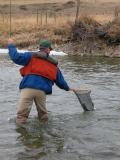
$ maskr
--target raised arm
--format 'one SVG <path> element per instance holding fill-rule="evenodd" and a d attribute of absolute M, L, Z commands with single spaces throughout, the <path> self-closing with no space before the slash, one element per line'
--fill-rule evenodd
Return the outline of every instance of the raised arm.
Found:
<path fill-rule="evenodd" d="M 15 45 L 14 44 L 12 39 L 9 39 L 8 41 L 8 45 L 9 55 L 12 61 L 17 64 L 19 65 L 23 65 L 24 66 L 31 60 L 32 56 L 33 55 L 29 52 L 21 53 L 18 52 Z"/>

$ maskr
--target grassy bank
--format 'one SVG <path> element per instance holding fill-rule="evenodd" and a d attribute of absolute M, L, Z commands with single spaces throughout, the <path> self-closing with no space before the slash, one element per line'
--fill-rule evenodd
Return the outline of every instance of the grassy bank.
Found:
<path fill-rule="evenodd" d="M 75 24 L 74 23 L 74 17 L 69 20 L 69 16 L 63 16 L 57 17 L 57 21 L 56 23 L 55 19 L 49 17 L 49 22 L 46 22 L 50 25 L 45 24 L 45 21 L 43 25 L 37 24 L 36 23 L 35 19 L 31 16 L 28 21 L 27 18 L 22 19 L 22 17 L 18 19 L 14 18 L 14 23 L 12 26 L 12 30 L 10 34 L 9 29 L 9 25 L 6 23 L 2 24 L 1 22 L 0 27 L 0 44 L 3 48 L 7 46 L 7 40 L 9 37 L 11 35 L 15 42 L 18 47 L 23 48 L 32 48 L 32 49 L 37 47 L 37 45 L 41 39 L 48 39 L 54 43 L 56 45 L 62 46 L 62 49 L 70 54 L 79 54 L 83 55 L 87 54 L 94 55 L 117 56 L 118 57 L 120 53 L 120 46 L 120 18 L 115 19 L 112 21 L 105 24 L 102 24 L 93 18 L 82 16 L 79 21 Z"/>
<path fill-rule="evenodd" d="M 73 51 L 72 55 L 73 54 L 75 50 L 78 55 L 79 53 L 83 55 L 87 54 L 94 55 L 102 55 L 114 57 L 120 57 L 120 19 L 119 17 L 110 22 L 109 22 L 106 24 L 101 24 L 92 18 L 88 17 L 81 17 L 79 21 L 75 24 L 71 26 L 71 33 L 69 38 L 71 43 L 70 42 L 69 48 Z"/>
<path fill-rule="evenodd" d="M 57 23 L 56 20 L 54 17 L 49 17 L 48 21 L 47 19 L 47 25 L 46 22 L 45 15 L 43 15 L 42 20 L 42 26 L 40 21 L 37 25 L 37 23 L 35 17 L 30 16 L 29 20 L 27 15 L 23 20 L 23 16 L 18 18 L 19 19 L 13 18 L 12 19 L 12 29 L 10 34 L 10 28 L 9 23 L 5 22 L 4 24 L 2 23 L 0 23 L 0 44 L 2 47 L 6 47 L 6 42 L 10 35 L 14 39 L 17 46 L 22 48 L 26 48 L 31 46 L 34 47 L 34 45 L 38 44 L 41 39 L 48 39 L 54 43 L 56 44 L 60 44 L 66 42 L 69 35 L 70 29 L 70 25 L 68 24 L 73 22 L 74 18 L 73 16 L 73 20 L 71 16 L 71 22 L 69 21 L 69 17 L 67 16 L 61 16 L 57 17 Z"/>

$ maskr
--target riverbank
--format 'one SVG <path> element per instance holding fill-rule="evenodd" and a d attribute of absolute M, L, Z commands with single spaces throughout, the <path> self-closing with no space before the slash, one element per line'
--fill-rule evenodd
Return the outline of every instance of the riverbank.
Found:
<path fill-rule="evenodd" d="M 60 1 L 54 0 L 49 3 L 47 1 L 44 4 L 42 0 L 38 1 L 38 0 L 26 2 L 20 1 L 19 3 L 15 0 L 12 3 L 11 31 L 9 24 L 9 7 L 8 3 L 3 1 L 0 5 L 0 13 L 1 17 L 0 26 L 0 48 L 7 48 L 7 39 L 11 36 L 14 40 L 16 45 L 21 49 L 34 49 L 38 48 L 39 41 L 42 39 L 49 39 L 53 43 L 55 48 L 59 49 L 69 54 L 86 55 L 101 55 L 115 57 L 120 57 L 120 27 L 120 22 L 119 11 L 116 13 L 119 15 L 115 15 L 115 10 L 116 6 L 119 6 L 119 1 L 117 0 L 113 2 L 111 0 L 107 0 L 98 1 L 100 0 L 92 1 L 87 0 L 83 1 L 81 0 L 80 11 L 80 15 L 81 15 L 80 19 L 76 25 L 75 23 L 76 3 L 73 1 Z"/>
<path fill-rule="evenodd" d="M 99 22 L 94 19 L 89 17 L 81 17 L 79 21 L 71 27 L 71 30 L 69 39 L 70 43 L 70 44 L 66 47 L 70 49 L 71 53 L 71 54 L 90 55 L 99 55 L 113 57 L 120 57 L 120 17 L 117 18 L 112 21 L 107 23 L 108 24 L 103 24 L 97 23 Z"/>
<path fill-rule="evenodd" d="M 24 31 L 20 28 L 18 27 L 11 36 L 14 40 L 16 45 L 20 48 L 30 49 L 34 49 L 38 48 L 37 44 L 39 44 L 40 39 L 49 39 L 53 43 L 55 48 L 59 49 L 69 54 L 74 55 L 82 55 L 80 56 L 87 55 L 96 55 L 114 57 L 120 57 L 120 18 L 114 19 L 113 21 L 106 24 L 101 24 L 92 18 L 88 17 L 81 17 L 79 21 L 75 24 L 73 23 L 66 23 L 66 24 L 62 26 L 53 27 L 53 26 L 45 27 L 28 26 L 24 29 Z M 5 31 L 2 35 L 1 33 L 1 38 L 0 43 L 2 47 L 6 47 L 6 37 L 10 37 L 9 36 Z"/>

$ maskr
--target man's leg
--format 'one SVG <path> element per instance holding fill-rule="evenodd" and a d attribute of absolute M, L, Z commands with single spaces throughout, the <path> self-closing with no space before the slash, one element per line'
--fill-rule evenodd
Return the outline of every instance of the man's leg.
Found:
<path fill-rule="evenodd" d="M 45 92 L 44 92 L 40 90 L 39 89 L 36 93 L 34 100 L 35 102 L 36 107 L 38 112 L 38 116 L 40 120 L 48 120 L 48 116 L 46 108 L 46 96 Z"/>
<path fill-rule="evenodd" d="M 31 89 L 22 89 L 20 94 L 20 98 L 18 108 L 16 120 L 16 123 L 19 124 L 26 122 L 26 121 L 28 117 L 32 106 L 34 95 L 33 90 Z"/>

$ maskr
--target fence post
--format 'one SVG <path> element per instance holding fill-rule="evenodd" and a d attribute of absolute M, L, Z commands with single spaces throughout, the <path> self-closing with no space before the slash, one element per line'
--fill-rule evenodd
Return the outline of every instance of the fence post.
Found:
<path fill-rule="evenodd" d="M 79 17 L 80 3 L 80 0 L 77 0 L 77 7 L 75 20 L 75 25 L 78 21 Z"/>
<path fill-rule="evenodd" d="M 56 25 L 56 13 L 54 13 L 54 19 Z"/>
<path fill-rule="evenodd" d="M 12 18 L 11 11 L 11 0 L 10 1 L 10 14 L 9 12 L 10 16 L 10 24 L 9 28 L 10 26 L 9 35 L 11 38 L 11 33 L 12 27 L 11 29 L 12 21 L 11 23 Z"/>
<path fill-rule="evenodd" d="M 38 8 L 37 10 L 37 27 L 38 25 L 39 21 L 39 17 Z"/>
<path fill-rule="evenodd" d="M 41 27 L 43 22 L 42 21 L 42 11 L 41 14 Z"/>
<path fill-rule="evenodd" d="M 4 25 L 4 14 L 1 10 L 0 12 L 1 18 L 3 22 Z"/>
<path fill-rule="evenodd" d="M 114 15 L 116 19 L 119 15 L 119 8 L 116 6 L 114 10 Z"/>
<path fill-rule="evenodd" d="M 46 10 L 46 24 L 47 26 L 48 18 L 48 14 Z"/>
<path fill-rule="evenodd" d="M 2 13 L 3 17 L 3 25 L 5 21 L 4 20 L 4 13 Z"/>

